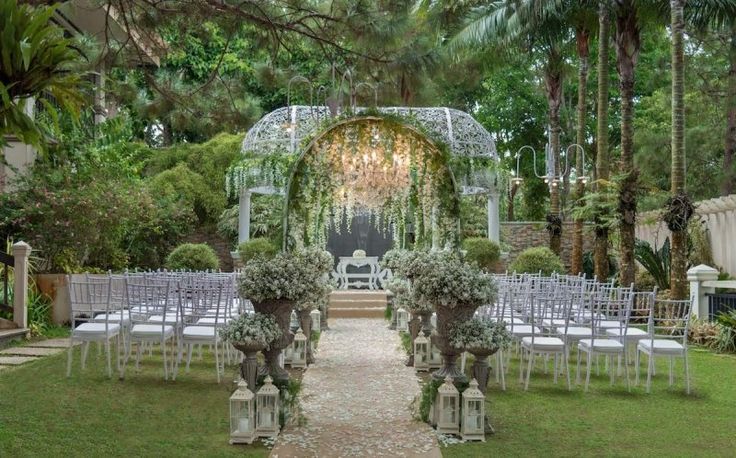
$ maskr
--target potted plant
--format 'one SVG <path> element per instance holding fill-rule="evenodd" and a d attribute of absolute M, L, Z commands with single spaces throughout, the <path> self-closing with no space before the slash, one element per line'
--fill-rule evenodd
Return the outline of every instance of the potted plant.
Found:
<path fill-rule="evenodd" d="M 412 272 L 412 301 L 434 304 L 437 315 L 437 333 L 431 337 L 443 356 L 443 367 L 432 374 L 435 379 L 442 380 L 448 375 L 458 382 L 466 377 L 460 372 L 455 363 L 458 356 L 464 348 L 453 345 L 450 339 L 450 329 L 456 324 L 469 320 L 479 306 L 493 302 L 496 290 L 492 276 L 483 272 L 476 266 L 465 262 L 457 252 L 430 252 L 414 258 L 408 270 Z"/>
<path fill-rule="evenodd" d="M 500 349 L 508 348 L 511 342 L 511 336 L 504 321 L 493 322 L 485 321 L 477 318 L 473 318 L 464 322 L 456 323 L 450 328 L 450 343 L 457 348 L 462 348 L 474 355 L 474 362 L 472 368 L 473 377 L 478 381 L 480 390 L 485 394 L 487 385 L 489 368 L 487 358 L 495 353 Z"/>
<path fill-rule="evenodd" d="M 245 359 L 241 364 L 240 371 L 243 378 L 254 391 L 257 379 L 257 352 L 270 349 L 271 345 L 282 337 L 282 331 L 273 317 L 265 314 L 256 313 L 242 315 L 231 321 L 224 327 L 219 330 L 221 337 L 245 354 Z"/>
<path fill-rule="evenodd" d="M 288 380 L 288 374 L 278 363 L 278 358 L 282 350 L 292 343 L 294 335 L 289 328 L 290 314 L 296 304 L 307 300 L 314 295 L 315 286 L 321 281 L 321 274 L 314 266 L 313 261 L 302 253 L 280 253 L 271 259 L 255 259 L 248 263 L 242 271 L 239 288 L 241 297 L 251 300 L 256 312 L 272 316 L 282 331 L 282 336 L 271 344 L 270 348 L 263 351 L 266 361 L 264 372 L 269 374 L 275 380 Z"/>

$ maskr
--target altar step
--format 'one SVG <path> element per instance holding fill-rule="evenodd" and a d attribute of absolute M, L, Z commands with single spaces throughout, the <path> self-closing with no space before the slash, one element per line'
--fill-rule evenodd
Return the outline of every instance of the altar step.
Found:
<path fill-rule="evenodd" d="M 383 318 L 387 304 L 387 296 L 384 291 L 342 290 L 335 290 L 330 295 L 329 319 L 342 318 Z"/>

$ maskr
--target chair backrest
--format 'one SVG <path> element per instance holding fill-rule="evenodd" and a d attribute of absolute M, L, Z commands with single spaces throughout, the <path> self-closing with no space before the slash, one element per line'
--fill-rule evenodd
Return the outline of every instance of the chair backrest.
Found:
<path fill-rule="evenodd" d="M 200 318 L 206 318 L 204 317 L 214 318 L 214 327 L 224 322 L 224 316 L 228 297 L 223 293 L 224 289 L 224 283 L 217 281 L 201 281 L 190 288 L 190 295 L 188 306 L 191 313 L 191 321 L 195 322 Z"/>
<path fill-rule="evenodd" d="M 592 344 L 597 339 L 609 339 L 606 331 L 609 329 L 618 329 L 618 335 L 625 338 L 627 334 L 629 319 L 632 310 L 633 296 L 629 294 L 620 295 L 615 293 L 608 297 L 604 297 L 596 299 L 596 307 L 592 310 L 591 314 Z"/>
<path fill-rule="evenodd" d="M 649 325 L 649 333 L 652 340 L 656 338 L 663 339 L 677 340 L 681 342 L 683 346 L 687 345 L 688 330 L 690 314 L 692 305 L 691 300 L 664 300 L 656 299 L 650 312 Z"/>
<path fill-rule="evenodd" d="M 109 315 L 111 311 L 111 291 L 110 280 L 104 281 L 97 279 L 90 281 L 82 281 L 74 280 L 70 274 L 67 278 L 68 291 L 70 302 L 70 322 L 73 328 L 76 327 L 77 321 L 88 321 L 94 318 L 96 314 L 105 314 L 105 330 L 108 327 Z"/>
<path fill-rule="evenodd" d="M 129 317 L 132 323 L 146 323 L 151 316 L 156 315 L 164 316 L 161 322 L 162 330 L 170 313 L 175 313 L 178 319 L 178 309 L 171 311 L 170 306 L 179 306 L 176 300 L 172 305 L 172 291 L 178 295 L 178 284 L 172 280 L 161 281 L 151 277 L 144 278 L 126 278 L 125 282 L 126 286 L 126 300 L 128 308 Z"/>

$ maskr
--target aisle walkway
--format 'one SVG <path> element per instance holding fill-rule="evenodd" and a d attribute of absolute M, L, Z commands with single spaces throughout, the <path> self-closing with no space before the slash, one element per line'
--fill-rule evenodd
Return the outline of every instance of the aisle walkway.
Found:
<path fill-rule="evenodd" d="M 322 334 L 315 363 L 304 374 L 301 399 L 306 426 L 287 428 L 279 437 L 271 454 L 272 458 L 311 457 L 385 456 L 390 457 L 442 457 L 431 426 L 412 420 L 409 405 L 420 390 L 418 380 L 413 369 L 405 366 L 403 353 L 399 347 L 397 332 L 388 330 L 384 320 L 370 319 L 338 319 L 330 322 L 330 330 Z"/>

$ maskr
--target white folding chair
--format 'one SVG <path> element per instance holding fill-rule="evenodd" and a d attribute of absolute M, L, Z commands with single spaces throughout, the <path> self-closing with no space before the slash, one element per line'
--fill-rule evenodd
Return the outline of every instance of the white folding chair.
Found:
<path fill-rule="evenodd" d="M 651 379 L 654 374 L 655 357 L 669 357 L 669 386 L 674 385 L 674 374 L 673 367 L 675 358 L 682 358 L 684 365 L 686 392 L 690 395 L 690 379 L 687 348 L 687 342 L 690 313 L 692 305 L 690 300 L 657 300 L 649 313 L 649 337 L 638 341 L 636 359 L 636 384 L 638 384 L 640 368 L 640 355 L 645 353 L 648 357 L 648 362 L 646 392 L 649 393 L 651 389 Z"/>
<path fill-rule="evenodd" d="M 111 307 L 111 282 L 109 278 L 105 281 L 78 282 L 72 280 L 72 276 L 68 276 L 67 281 L 71 307 L 70 321 L 73 328 L 70 335 L 70 345 L 68 351 L 67 376 L 71 376 L 74 342 L 82 342 L 81 367 L 84 371 L 90 342 L 99 342 L 104 344 L 106 356 L 108 376 L 112 377 L 111 353 L 110 344 L 111 339 L 115 338 L 116 342 L 117 364 L 117 369 L 120 370 L 120 340 L 121 328 L 120 324 L 112 322 L 107 318 L 95 322 L 91 321 L 97 313 L 109 317 L 114 311 Z"/>

